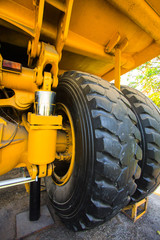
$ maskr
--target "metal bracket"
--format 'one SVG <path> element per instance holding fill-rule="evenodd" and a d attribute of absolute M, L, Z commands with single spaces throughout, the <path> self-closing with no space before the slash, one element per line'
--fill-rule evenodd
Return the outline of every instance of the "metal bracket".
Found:
<path fill-rule="evenodd" d="M 115 87 L 120 90 L 120 83 L 121 69 L 121 50 L 118 48 L 116 48 L 115 53 Z"/>
<path fill-rule="evenodd" d="M 122 44 L 117 44 L 115 48 L 115 87 L 120 90 L 120 84 L 121 68 L 121 55 L 123 50 L 127 47 L 128 43 L 128 39 L 126 38 L 120 43 Z"/>
<path fill-rule="evenodd" d="M 121 37 L 119 32 L 115 33 L 117 34 L 114 34 L 110 41 L 109 41 L 105 47 L 104 51 L 106 52 L 104 53 L 111 53 L 111 52 L 118 43 L 120 41 Z"/>
<path fill-rule="evenodd" d="M 31 178 L 31 179 L 35 179 L 36 177 L 40 178 L 44 177 L 51 176 L 54 170 L 54 164 L 52 163 L 48 164 L 40 165 L 35 165 L 33 164 L 29 166 L 27 166 L 28 171 Z"/>
<path fill-rule="evenodd" d="M 35 70 L 36 72 L 36 82 L 38 86 L 41 86 L 43 83 L 43 72 L 47 64 L 49 64 L 51 65 L 51 69 L 50 71 L 53 77 L 52 81 L 52 87 L 55 88 L 57 87 L 58 83 L 58 70 L 59 56 L 54 46 L 47 44 L 46 44 L 42 42 L 41 44 L 41 48 L 39 60 L 37 66 Z"/>
<path fill-rule="evenodd" d="M 44 6 L 45 0 L 41 0 L 39 1 L 33 0 L 33 4 L 35 5 L 35 20 L 34 35 L 34 39 L 31 41 L 29 41 L 28 46 L 27 55 L 28 53 L 28 66 L 31 66 L 34 58 L 39 55 L 40 51 L 40 46 L 39 41 L 40 33 L 42 25 L 43 16 Z"/>
<path fill-rule="evenodd" d="M 40 0 L 38 4 L 37 5 L 37 1 L 35 1 L 36 12 L 35 25 L 35 32 L 33 40 L 28 42 L 28 48 L 27 52 L 28 56 L 28 65 L 31 66 L 34 58 L 39 56 L 39 60 L 37 66 L 35 70 L 37 75 L 36 80 L 37 85 L 40 86 L 43 84 L 43 74 L 45 66 L 48 64 L 52 65 L 51 69 L 52 77 L 52 88 L 56 88 L 58 84 L 58 64 L 61 58 L 62 52 L 63 47 L 68 35 L 69 26 L 71 15 L 72 10 L 73 0 L 66 0 L 65 3 L 61 4 L 57 1 L 51 1 L 51 5 L 55 6 L 56 7 L 62 11 L 62 16 L 60 19 L 57 31 L 57 35 L 56 40 L 55 47 L 48 44 L 42 43 L 39 42 L 40 33 L 42 25 L 44 6 L 45 1 L 44 0 Z"/>
<path fill-rule="evenodd" d="M 115 87 L 120 90 L 120 84 L 121 68 L 121 55 L 123 50 L 127 47 L 128 43 L 128 39 L 126 38 L 120 43 L 119 43 L 121 39 L 120 33 L 117 32 L 108 43 L 105 47 L 104 51 L 109 54 L 114 54 L 115 56 Z"/>
<path fill-rule="evenodd" d="M 58 31 L 57 32 L 56 45 L 56 49 L 60 57 L 61 60 L 61 58 L 62 50 L 65 42 L 67 38 L 69 27 L 69 26 L 71 15 L 73 3 L 73 0 L 66 0 L 66 2 L 65 11 L 64 11 L 61 19 L 59 23 Z"/>
<path fill-rule="evenodd" d="M 44 91 L 51 91 L 52 79 L 51 73 L 48 72 L 44 72 L 43 88 Z"/>
<path fill-rule="evenodd" d="M 15 95 L 9 98 L 5 99 L 0 99 L 0 107 L 12 107 L 17 109 L 18 110 L 25 110 L 29 108 L 34 101 L 34 94 L 32 93 L 27 92 L 23 91 L 15 90 Z"/>

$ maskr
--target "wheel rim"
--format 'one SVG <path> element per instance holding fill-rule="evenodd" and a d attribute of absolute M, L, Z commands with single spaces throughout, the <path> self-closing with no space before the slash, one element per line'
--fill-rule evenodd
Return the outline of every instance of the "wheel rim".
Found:
<path fill-rule="evenodd" d="M 73 172 L 75 160 L 75 135 L 73 121 L 70 113 L 68 109 L 65 105 L 61 103 L 57 103 L 56 106 L 56 113 L 61 113 L 63 117 L 63 123 L 62 132 L 63 130 L 66 134 L 67 138 L 67 145 L 65 155 L 66 153 L 70 155 L 70 159 L 68 161 L 67 159 L 67 164 L 64 163 L 66 162 L 61 160 L 59 161 L 55 161 L 54 164 L 54 168 L 55 166 L 53 173 L 52 178 L 55 184 L 59 186 L 62 186 L 67 183 L 71 176 Z M 63 174 L 58 171 L 56 165 L 59 165 L 59 169 L 63 168 L 64 169 Z M 60 155 L 63 156 L 63 155 L 64 154 Z"/>

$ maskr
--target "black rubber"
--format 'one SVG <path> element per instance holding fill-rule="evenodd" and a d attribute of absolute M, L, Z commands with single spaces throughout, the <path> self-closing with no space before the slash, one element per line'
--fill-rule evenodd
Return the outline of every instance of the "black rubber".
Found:
<path fill-rule="evenodd" d="M 57 92 L 57 101 L 66 105 L 72 116 L 74 124 L 76 143 L 76 153 L 74 169 L 71 177 L 65 185 L 60 187 L 55 185 L 51 178 L 47 178 L 46 183 L 48 193 L 56 212 L 67 226 L 75 231 L 89 229 L 94 227 L 113 217 L 123 206 L 127 205 L 136 189 L 135 178 L 139 178 L 140 174 L 140 169 L 137 163 L 142 157 L 141 149 L 138 144 L 140 140 L 140 133 L 138 129 L 135 125 L 137 120 L 130 107 L 129 103 L 125 98 L 122 93 L 115 88 L 109 83 L 95 76 L 84 73 L 74 71 L 70 71 L 65 73 L 60 77 Z"/>
<path fill-rule="evenodd" d="M 142 170 L 141 173 L 141 177 L 136 181 L 137 189 L 135 193 L 132 197 L 132 200 L 137 202 L 144 198 L 154 191 L 160 183 L 160 111 L 158 107 L 154 105 L 154 103 L 142 93 L 132 88 L 126 86 L 122 86 L 121 90 L 128 100 L 132 106 L 132 108 L 135 113 L 137 117 L 138 122 L 138 126 L 141 133 L 142 140 L 141 144 L 143 155 L 142 161 L 139 164 Z"/>
<path fill-rule="evenodd" d="M 37 221 L 40 217 L 40 184 L 41 180 L 40 177 L 37 181 L 33 182 L 30 183 L 30 193 L 29 210 L 29 220 L 32 221 Z"/>

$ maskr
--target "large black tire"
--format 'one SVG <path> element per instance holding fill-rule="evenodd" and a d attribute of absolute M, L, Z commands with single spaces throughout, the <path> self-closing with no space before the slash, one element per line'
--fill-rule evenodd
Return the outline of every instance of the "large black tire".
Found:
<path fill-rule="evenodd" d="M 127 205 L 136 189 L 135 178 L 140 177 L 140 169 L 137 163 L 141 158 L 142 154 L 138 143 L 140 139 L 140 133 L 136 125 L 136 118 L 134 114 L 130 109 L 130 105 L 121 92 L 114 88 L 112 85 L 98 77 L 80 72 L 70 71 L 65 73 L 60 77 L 57 92 L 57 102 L 63 103 L 69 110 L 73 120 L 75 132 L 76 144 L 76 150 L 75 163 L 73 173 L 68 182 L 62 186 L 58 186 L 53 182 L 51 177 L 46 179 L 46 184 L 49 197 L 56 212 L 67 226 L 75 231 L 89 229 L 94 227 L 113 217 L 123 206 Z"/>
<path fill-rule="evenodd" d="M 132 197 L 132 200 L 137 202 L 144 198 L 154 191 L 160 183 L 160 112 L 159 110 L 150 99 L 140 92 L 136 90 L 126 86 L 122 86 L 121 89 L 123 93 L 127 99 L 130 103 L 134 112 L 137 117 L 138 125 L 141 135 L 142 140 L 141 144 L 143 156 L 142 161 L 138 162 L 141 168 L 141 177 L 136 181 L 137 189 L 135 193 Z"/>

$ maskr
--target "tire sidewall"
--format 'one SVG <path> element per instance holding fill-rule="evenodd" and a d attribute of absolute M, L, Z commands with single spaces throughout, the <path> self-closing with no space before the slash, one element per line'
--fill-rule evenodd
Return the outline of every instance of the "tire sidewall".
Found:
<path fill-rule="evenodd" d="M 56 102 L 61 103 L 65 105 L 69 111 L 71 115 L 74 127 L 75 135 L 75 160 L 73 172 L 70 178 L 67 183 L 63 186 L 57 186 L 53 181 L 49 189 L 49 196 L 55 209 L 58 210 L 58 214 L 62 217 L 72 218 L 76 213 L 78 211 L 86 204 L 83 202 L 87 200 L 86 193 L 90 194 L 91 189 L 90 188 L 92 181 L 93 173 L 92 169 L 94 169 L 94 160 L 94 150 L 93 133 L 91 121 L 89 111 L 87 106 L 85 103 L 83 94 L 80 93 L 79 88 L 77 89 L 76 83 L 70 78 L 65 78 L 60 81 L 57 91 Z"/>

